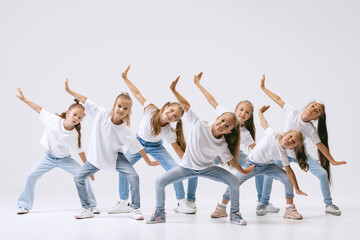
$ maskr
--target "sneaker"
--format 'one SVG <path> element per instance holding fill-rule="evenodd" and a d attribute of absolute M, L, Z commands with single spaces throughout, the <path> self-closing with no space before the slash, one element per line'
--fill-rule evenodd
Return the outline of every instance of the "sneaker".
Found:
<path fill-rule="evenodd" d="M 273 204 L 269 203 L 269 206 L 268 204 L 266 209 L 268 213 L 278 213 L 280 210 L 280 208 L 275 207 Z"/>
<path fill-rule="evenodd" d="M 212 218 L 218 218 L 227 217 L 228 215 L 226 211 L 226 208 L 221 206 L 219 203 L 218 203 L 216 208 L 214 212 L 211 215 Z"/>
<path fill-rule="evenodd" d="M 263 216 L 267 214 L 267 205 L 265 205 L 260 203 L 260 204 L 257 205 L 256 212 L 257 216 Z"/>
<path fill-rule="evenodd" d="M 17 213 L 18 215 L 25 214 L 29 213 L 29 210 L 25 208 L 19 207 Z"/>
<path fill-rule="evenodd" d="M 280 211 L 281 210 L 273 205 L 274 204 L 268 203 L 270 204 L 266 205 L 266 213 L 261 215 L 258 214 L 258 210 L 257 208 L 256 211 L 258 216 L 262 216 L 266 214 L 267 213 L 276 213 Z M 257 207 L 258 209 L 258 206 L 262 204 L 261 202 L 257 201 Z"/>
<path fill-rule="evenodd" d="M 150 219 L 146 220 L 146 223 L 149 224 L 162 223 L 166 222 L 166 213 L 164 212 L 159 212 L 155 211 L 151 217 Z"/>
<path fill-rule="evenodd" d="M 240 212 L 236 212 L 238 213 L 230 213 L 230 221 L 232 224 L 243 225 L 247 225 L 247 221 L 241 217 L 241 216 Z"/>
<path fill-rule="evenodd" d="M 187 204 L 185 199 L 180 199 L 178 203 L 177 207 L 174 208 L 174 211 L 178 213 L 190 214 L 194 214 L 196 213 L 196 209 L 192 208 Z"/>
<path fill-rule="evenodd" d="M 144 218 L 142 214 L 140 209 L 132 209 L 131 212 L 130 216 L 132 219 L 139 220 L 144 220 Z"/>
<path fill-rule="evenodd" d="M 87 209 L 86 208 L 82 208 L 75 217 L 76 219 L 80 219 L 93 218 L 94 216 L 94 215 L 91 208 Z"/>
<path fill-rule="evenodd" d="M 106 211 L 110 214 L 125 213 L 129 213 L 131 212 L 130 203 L 129 204 L 128 200 L 122 200 L 118 202 L 113 207 Z"/>
<path fill-rule="evenodd" d="M 93 214 L 100 214 L 100 209 L 96 208 L 98 207 L 93 207 L 92 210 Z"/>
<path fill-rule="evenodd" d="M 194 202 L 186 200 L 186 204 L 191 208 L 197 210 L 196 201 L 192 201 Z"/>
<path fill-rule="evenodd" d="M 339 216 L 341 215 L 341 211 L 338 206 L 335 205 L 335 204 L 331 204 L 327 206 L 326 207 L 325 212 L 333 215 Z"/>
<path fill-rule="evenodd" d="M 298 213 L 296 209 L 294 204 L 291 204 L 293 205 L 289 208 L 286 208 L 285 214 L 284 214 L 283 218 L 289 219 L 300 220 L 302 219 L 302 215 Z"/>

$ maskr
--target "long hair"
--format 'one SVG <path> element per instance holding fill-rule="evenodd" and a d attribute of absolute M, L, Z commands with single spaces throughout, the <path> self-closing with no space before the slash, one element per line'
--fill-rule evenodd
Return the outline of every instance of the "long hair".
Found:
<path fill-rule="evenodd" d="M 254 109 L 253 105 L 250 101 L 246 100 L 242 101 L 240 101 L 237 105 L 235 109 L 236 110 L 240 104 L 245 103 L 249 105 L 252 109 L 251 117 L 248 120 L 244 122 L 244 126 L 250 133 L 255 143 L 255 141 L 256 129 L 254 124 L 254 120 L 253 113 Z"/>
<path fill-rule="evenodd" d="M 323 112 L 318 118 L 318 127 L 317 125 L 318 134 L 322 143 L 329 149 L 328 140 L 328 135 L 326 121 L 325 105 L 321 103 L 323 107 Z M 331 183 L 331 179 L 330 164 L 326 157 L 322 154 L 320 150 L 318 148 L 318 156 L 321 166 L 326 170 L 328 175 L 328 179 L 329 183 Z"/>
<path fill-rule="evenodd" d="M 181 111 L 181 117 L 184 113 L 184 110 L 182 106 L 177 102 L 166 102 L 161 108 L 161 109 L 158 108 L 153 104 L 148 105 L 145 109 L 151 109 L 154 111 L 150 120 L 151 132 L 152 135 L 155 136 L 159 135 L 161 131 L 161 116 L 164 111 L 166 107 L 175 106 L 177 106 Z M 186 144 L 183 131 L 183 125 L 180 117 L 176 124 L 176 128 L 171 130 L 175 131 L 176 135 L 176 141 L 177 143 L 184 152 L 186 148 Z"/>
<path fill-rule="evenodd" d="M 78 147 L 81 148 L 81 124 L 80 122 L 74 126 L 75 128 L 78 133 Z M 78 99 L 74 99 L 75 103 L 74 103 L 68 108 L 68 112 L 69 111 L 74 108 L 78 107 L 82 109 L 84 112 L 84 106 L 80 104 Z M 66 119 L 66 112 L 64 112 L 60 114 L 56 114 L 60 117 L 64 119 Z"/>
<path fill-rule="evenodd" d="M 130 96 L 127 92 L 123 92 L 119 94 L 116 98 L 114 103 L 112 112 L 111 113 L 111 117 L 113 117 L 114 113 L 115 106 L 117 101 L 119 98 L 123 98 L 128 101 L 129 101 L 131 105 L 130 106 L 128 114 L 125 117 L 124 121 L 128 127 L 129 125 L 130 127 L 130 120 L 132 104 L 132 100 Z"/>
<path fill-rule="evenodd" d="M 232 155 L 235 156 L 236 154 L 236 150 L 238 149 L 240 142 L 240 127 L 239 122 L 237 117 L 234 113 L 230 112 L 226 112 L 221 115 L 222 116 L 225 114 L 231 114 L 234 119 L 235 122 L 234 127 L 229 134 L 224 134 L 224 137 L 228 145 L 228 148 Z"/>

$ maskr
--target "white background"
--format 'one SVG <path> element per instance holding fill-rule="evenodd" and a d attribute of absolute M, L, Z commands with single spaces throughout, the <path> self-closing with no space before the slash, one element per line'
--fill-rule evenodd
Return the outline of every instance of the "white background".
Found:
<path fill-rule="evenodd" d="M 332 167 L 333 180 L 332 193 L 334 203 L 344 209 L 348 205 L 350 211 L 359 209 L 356 204 L 360 196 L 357 174 L 359 166 L 359 81 L 360 3 L 356 1 L 286 1 L 280 0 L 266 1 L 29 1 L 1 1 L 0 2 L 0 58 L 1 142 L 0 206 L 10 210 L 11 214 L 16 213 L 16 203 L 25 182 L 27 172 L 44 153 L 44 149 L 39 143 L 43 128 L 35 112 L 15 97 L 16 88 L 20 87 L 27 98 L 51 112 L 64 112 L 74 99 L 64 91 L 64 81 L 68 76 L 71 88 L 110 110 L 116 97 L 121 91 L 129 91 L 120 76 L 128 64 L 132 64 L 129 77 L 146 98 L 160 107 L 167 101 L 175 100 L 169 89 L 171 81 L 181 74 L 178 89 L 197 111 L 211 121 L 215 120 L 216 114 L 193 83 L 193 75 L 204 71 L 202 83 L 225 108 L 234 109 L 238 101 L 248 99 L 254 104 L 258 140 L 263 136 L 256 112 L 264 103 L 272 106 L 265 115 L 270 125 L 276 130 L 281 131 L 284 123 L 284 115 L 279 107 L 266 96 L 259 87 L 262 74 L 266 74 L 266 86 L 292 106 L 301 109 L 312 100 L 316 99 L 325 103 L 326 108 L 330 150 L 335 160 L 349 162 L 344 166 Z M 60 169 L 56 169 L 43 176 L 37 183 L 34 209 L 78 209 L 80 205 L 72 177 Z M 101 171 L 97 175 L 93 187 L 100 208 L 106 209 L 114 204 L 118 198 L 116 173 Z M 294 198 L 298 204 L 323 211 L 322 196 L 317 178 L 310 173 L 303 173 L 293 164 L 301 189 L 310 196 Z M 140 176 L 143 208 L 150 213 L 155 205 L 154 180 L 163 173 L 162 167 L 150 168 L 141 160 L 135 167 Z M 207 206 L 211 209 L 220 200 L 224 185 L 203 178 L 198 185 L 198 207 Z M 256 197 L 254 184 L 252 179 L 240 188 L 242 211 L 253 212 Z M 133 97 L 131 127 L 135 134 L 142 117 L 141 105 Z M 283 207 L 283 186 L 275 182 L 272 198 L 276 206 Z M 83 123 L 83 146 L 87 151 L 92 119 L 86 117 Z M 166 197 L 171 203 L 175 203 L 174 190 L 169 186 Z M 308 149 L 316 157 L 314 146 Z M 168 211 L 175 205 L 167 203 Z"/>

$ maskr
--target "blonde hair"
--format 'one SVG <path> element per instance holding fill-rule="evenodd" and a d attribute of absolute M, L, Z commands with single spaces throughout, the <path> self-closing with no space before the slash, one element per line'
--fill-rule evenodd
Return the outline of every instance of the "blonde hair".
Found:
<path fill-rule="evenodd" d="M 125 116 L 124 121 L 128 127 L 129 125 L 130 127 L 131 106 L 132 108 L 132 100 L 130 96 L 127 92 L 123 92 L 121 93 L 116 97 L 111 114 L 112 119 L 114 115 L 114 111 L 116 104 L 116 103 L 119 98 L 123 98 L 128 101 L 129 101 L 131 105 L 130 106 L 128 114 Z"/>

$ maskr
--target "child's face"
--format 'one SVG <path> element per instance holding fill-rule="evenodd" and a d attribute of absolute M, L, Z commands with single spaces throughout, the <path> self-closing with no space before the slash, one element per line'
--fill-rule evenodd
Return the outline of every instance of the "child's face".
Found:
<path fill-rule="evenodd" d="M 245 122 L 252 116 L 253 112 L 253 111 L 252 107 L 248 104 L 244 102 L 239 104 L 235 111 L 236 116 L 237 116 L 239 121 L 241 124 Z"/>
<path fill-rule="evenodd" d="M 286 133 L 285 133 L 281 139 L 280 141 L 280 145 L 284 148 L 286 149 L 290 149 L 290 150 L 294 148 L 300 143 L 300 138 L 301 140 L 300 134 L 296 131 L 290 131 Z"/>
<path fill-rule="evenodd" d="M 233 116 L 230 114 L 224 114 L 220 116 L 216 119 L 215 126 L 215 131 L 219 133 L 220 134 L 229 134 L 231 131 L 235 126 L 235 122 Z"/>
<path fill-rule="evenodd" d="M 174 105 L 166 106 L 162 114 L 161 119 L 162 117 L 162 122 L 166 123 L 171 122 L 175 122 L 179 120 L 182 116 L 182 112 L 178 106 Z"/>
<path fill-rule="evenodd" d="M 323 114 L 324 110 L 324 109 L 323 105 L 317 102 L 313 102 L 306 106 L 304 113 L 309 118 L 312 120 L 317 120 L 319 116 Z"/>
<path fill-rule="evenodd" d="M 85 116 L 84 110 L 80 107 L 75 107 L 66 112 L 66 121 L 72 125 L 73 126 L 74 126 L 81 122 Z"/>
<path fill-rule="evenodd" d="M 123 119 L 128 115 L 131 108 L 131 102 L 124 98 L 120 97 L 116 100 L 116 102 L 113 111 L 114 117 L 122 120 Z"/>

